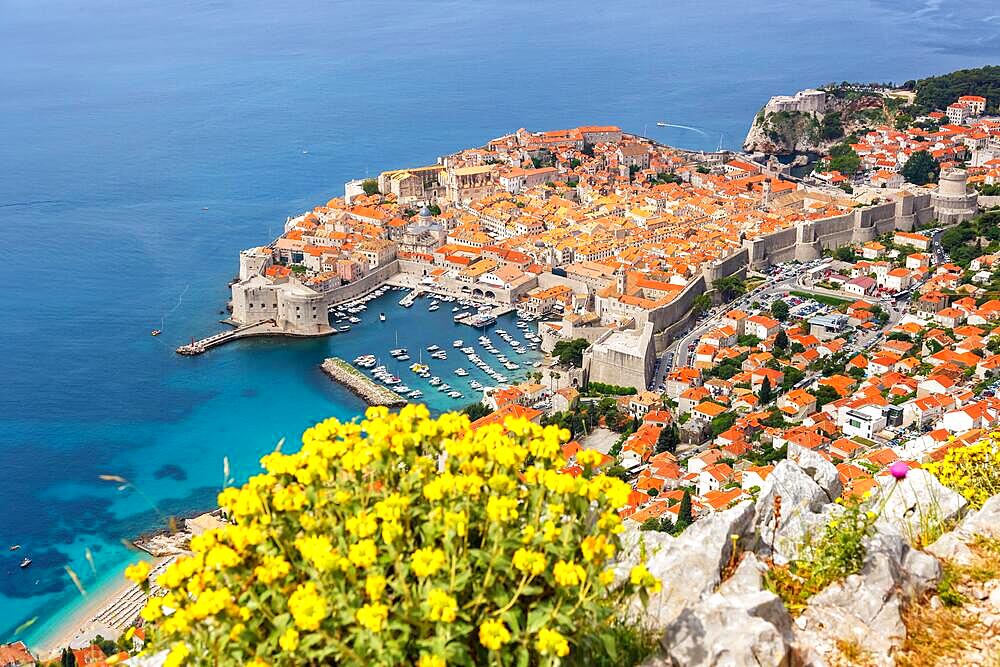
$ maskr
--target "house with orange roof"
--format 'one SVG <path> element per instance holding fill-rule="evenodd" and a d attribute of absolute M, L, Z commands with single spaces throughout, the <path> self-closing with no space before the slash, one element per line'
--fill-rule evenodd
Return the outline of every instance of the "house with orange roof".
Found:
<path fill-rule="evenodd" d="M 705 387 L 697 386 L 686 390 L 677 397 L 678 414 L 682 415 L 690 411 L 696 406 L 707 399 L 711 397 L 711 393 Z"/>
<path fill-rule="evenodd" d="M 727 490 L 713 490 L 708 492 L 703 495 L 702 500 L 713 512 L 722 511 L 731 507 L 745 498 L 747 496 L 741 488 L 732 488 Z"/>
<path fill-rule="evenodd" d="M 702 496 L 711 491 L 717 491 L 724 485 L 728 484 L 733 481 L 734 471 L 732 467 L 726 463 L 721 462 L 708 466 L 699 472 L 697 484 L 698 494 Z"/>
<path fill-rule="evenodd" d="M 726 412 L 726 408 L 716 403 L 705 401 L 693 407 L 690 412 L 693 419 L 708 422 Z"/>
<path fill-rule="evenodd" d="M 811 394 L 803 389 L 794 389 L 778 397 L 777 405 L 784 415 L 785 418 L 795 421 L 799 421 L 809 414 L 816 411 L 816 398 Z"/>

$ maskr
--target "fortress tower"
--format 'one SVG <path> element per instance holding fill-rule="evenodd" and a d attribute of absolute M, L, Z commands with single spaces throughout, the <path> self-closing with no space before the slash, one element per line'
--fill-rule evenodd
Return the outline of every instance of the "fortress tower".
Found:
<path fill-rule="evenodd" d="M 967 220 L 976 215 L 978 196 L 975 192 L 969 192 L 967 188 L 967 173 L 960 169 L 946 169 L 941 172 L 937 190 L 932 196 L 932 204 L 935 216 L 940 222 L 948 224 Z"/>

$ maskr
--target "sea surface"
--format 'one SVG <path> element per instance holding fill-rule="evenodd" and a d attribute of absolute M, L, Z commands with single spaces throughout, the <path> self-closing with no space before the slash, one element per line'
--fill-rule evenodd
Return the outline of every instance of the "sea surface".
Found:
<path fill-rule="evenodd" d="M 738 147 L 754 114 L 768 97 L 835 80 L 897 81 L 1000 61 L 1000 17 L 992 3 L 890 0 L 872 2 L 602 1 L 323 2 L 241 0 L 0 0 L 0 399 L 0 640 L 43 641 L 83 600 L 63 568 L 72 567 L 92 596 L 136 556 L 120 542 L 163 523 L 163 516 L 210 508 L 223 481 L 223 457 L 228 456 L 237 480 L 256 472 L 256 460 L 284 437 L 294 444 L 306 426 L 331 415 L 350 419 L 364 406 L 316 370 L 324 356 L 384 352 L 396 338 L 410 350 L 472 336 L 453 325 L 449 308 L 429 314 L 424 303 L 404 312 L 389 301 L 384 325 L 371 313 L 350 333 L 323 340 L 249 340 L 186 359 L 172 352 L 177 345 L 217 330 L 240 249 L 269 241 L 288 217 L 342 193 L 343 182 L 391 168 L 431 163 L 438 156 L 523 127 L 535 130 L 609 123 L 687 148 Z M 123 475 L 138 491 L 99 480 L 101 474 Z M 25 553 L 35 561 L 26 571 L 17 567 Z M 439 409 L 449 400 L 429 395 Z"/>

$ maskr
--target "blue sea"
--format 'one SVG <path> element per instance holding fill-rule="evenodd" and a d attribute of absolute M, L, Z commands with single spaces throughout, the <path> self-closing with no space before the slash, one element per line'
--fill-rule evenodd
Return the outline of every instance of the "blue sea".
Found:
<path fill-rule="evenodd" d="M 162 525 L 165 516 L 210 508 L 223 481 L 223 457 L 228 456 L 238 480 L 256 472 L 256 461 L 283 437 L 294 443 L 309 424 L 332 415 L 350 419 L 364 406 L 317 371 L 323 357 L 385 352 L 396 339 L 411 350 L 475 336 L 452 323 L 450 309 L 428 314 L 425 303 L 403 312 L 388 296 L 350 333 L 323 340 L 249 340 L 186 359 L 172 352 L 177 345 L 217 330 L 240 249 L 271 240 L 287 217 L 340 194 L 347 179 L 375 175 L 382 169 L 430 163 L 438 156 L 523 127 L 539 130 L 605 122 L 695 150 L 739 146 L 755 111 L 771 96 L 835 80 L 896 81 L 998 61 L 1000 18 L 990 2 L 887 1 L 763 2 L 704 0 L 609 2 L 454 1 L 280 2 L 213 0 L 0 0 L 0 281 L 4 285 L 0 326 L 0 639 L 39 643 L 83 601 L 63 568 L 70 565 L 92 595 L 137 557 L 121 541 Z M 98 479 L 103 473 L 124 476 L 142 493 Z M 24 553 L 35 561 L 27 571 L 17 567 Z M 429 395 L 437 409 L 451 400 Z"/>

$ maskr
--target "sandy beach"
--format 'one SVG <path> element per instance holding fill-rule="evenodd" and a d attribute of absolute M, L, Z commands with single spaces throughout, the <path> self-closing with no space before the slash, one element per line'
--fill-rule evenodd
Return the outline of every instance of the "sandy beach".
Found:
<path fill-rule="evenodd" d="M 124 579 L 124 575 L 113 578 L 87 595 L 87 601 L 78 609 L 64 620 L 44 641 L 31 647 L 42 660 L 57 657 L 62 648 L 71 646 L 76 647 L 88 644 L 91 639 L 99 634 L 108 639 L 116 639 L 128 626 L 145 604 L 146 595 L 134 584 Z M 150 577 L 155 577 L 176 557 L 154 559 Z"/>

